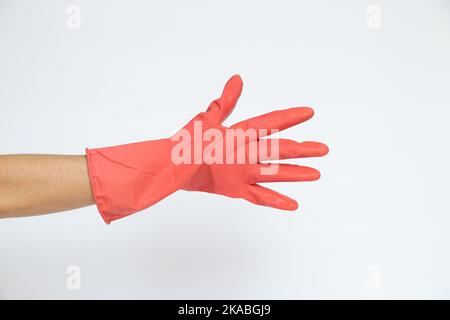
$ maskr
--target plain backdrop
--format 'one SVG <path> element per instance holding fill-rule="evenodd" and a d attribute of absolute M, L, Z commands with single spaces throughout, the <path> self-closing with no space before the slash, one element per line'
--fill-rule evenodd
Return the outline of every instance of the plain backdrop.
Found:
<path fill-rule="evenodd" d="M 447 0 L 249 1 L 176 1 L 0 0 L 0 154 L 33 153 L 84 154 L 84 147 L 100 147 L 169 136 L 218 96 L 227 78 L 238 72 L 244 80 L 244 94 L 227 124 L 276 109 L 297 106 L 313 106 L 316 112 L 314 119 L 282 133 L 281 137 L 327 142 L 331 153 L 325 158 L 298 160 L 294 163 L 314 166 L 322 171 L 322 179 L 312 183 L 274 184 L 270 186 L 300 201 L 299 211 L 289 213 L 253 205 L 244 201 L 208 194 L 179 192 L 144 211 L 106 226 L 94 206 L 46 216 L 0 220 L 0 298 L 64 299 L 135 298 L 161 299 L 234 298 L 256 299 L 341 298 L 450 298 L 449 122 L 450 110 L 450 4 Z M 81 288 L 72 290 L 67 285 L 73 265 L 81 271 Z M 80 11 L 80 29 L 72 29 L 73 7 Z"/>

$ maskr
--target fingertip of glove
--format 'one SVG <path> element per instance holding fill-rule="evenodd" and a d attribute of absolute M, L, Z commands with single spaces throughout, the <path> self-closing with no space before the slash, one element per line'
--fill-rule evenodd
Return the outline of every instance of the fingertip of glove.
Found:
<path fill-rule="evenodd" d="M 298 109 L 301 114 L 302 114 L 304 118 L 309 119 L 313 117 L 315 112 L 313 108 L 308 106 L 302 106 L 304 107 L 299 107 L 295 108 Z"/>
<path fill-rule="evenodd" d="M 285 116 L 289 117 L 293 122 L 294 124 L 298 124 L 304 122 L 308 120 L 314 116 L 314 110 L 310 107 L 301 106 L 299 107 L 294 107 L 287 109 L 283 111 Z"/>
<path fill-rule="evenodd" d="M 286 210 L 291 211 L 295 211 L 297 210 L 299 206 L 297 201 L 293 200 L 294 201 L 291 201 L 287 204 L 286 209 Z"/>
<path fill-rule="evenodd" d="M 329 153 L 329 149 L 328 145 L 327 145 L 323 143 L 317 143 L 318 147 L 318 150 L 320 154 L 320 156 L 324 156 L 328 154 Z"/>
<path fill-rule="evenodd" d="M 310 177 L 311 177 L 311 181 L 315 181 L 320 179 L 321 178 L 321 174 L 320 171 L 319 171 L 315 169 L 313 169 L 313 170 Z"/>
<path fill-rule="evenodd" d="M 239 97 L 242 91 L 243 83 L 241 76 L 237 74 L 235 74 L 229 79 L 226 85 L 226 89 L 227 88 L 232 92 L 238 95 Z"/>
<path fill-rule="evenodd" d="M 299 206 L 297 201 L 285 195 L 281 195 L 281 197 L 277 199 L 279 201 L 277 206 L 275 206 L 279 209 L 289 211 L 293 211 L 297 210 Z"/>
<path fill-rule="evenodd" d="M 243 82 L 241 76 L 238 74 L 234 74 L 230 79 L 229 81 L 234 81 L 242 83 Z"/>

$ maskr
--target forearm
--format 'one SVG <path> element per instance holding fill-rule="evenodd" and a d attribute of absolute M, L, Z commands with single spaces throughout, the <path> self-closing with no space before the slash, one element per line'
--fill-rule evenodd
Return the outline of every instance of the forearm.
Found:
<path fill-rule="evenodd" d="M 26 216 L 42 214 L 73 209 L 94 204 L 85 156 L 51 155 L 5 155 L 0 157 L 0 218 Z"/>

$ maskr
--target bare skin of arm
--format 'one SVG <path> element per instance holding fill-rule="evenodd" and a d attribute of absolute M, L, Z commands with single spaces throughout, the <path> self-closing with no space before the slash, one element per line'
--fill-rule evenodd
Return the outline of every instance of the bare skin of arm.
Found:
<path fill-rule="evenodd" d="M 0 218 L 31 216 L 74 209 L 95 204 L 92 194 L 88 172 L 86 157 L 81 155 L 2 155 L 0 159 Z"/>

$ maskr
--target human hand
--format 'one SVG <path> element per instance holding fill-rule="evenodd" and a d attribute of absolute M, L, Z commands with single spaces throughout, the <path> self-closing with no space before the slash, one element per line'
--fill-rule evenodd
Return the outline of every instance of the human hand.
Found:
<path fill-rule="evenodd" d="M 287 210 L 295 210 L 298 204 L 295 200 L 259 185 L 258 183 L 285 181 L 307 181 L 316 180 L 321 176 L 317 170 L 307 167 L 285 164 L 268 164 L 261 161 L 325 155 L 328 151 L 327 145 L 315 142 L 305 142 L 301 143 L 285 139 L 260 139 L 266 136 L 306 121 L 313 116 L 313 109 L 306 107 L 299 107 L 276 111 L 243 121 L 228 127 L 223 126 L 223 122 L 233 110 L 242 91 L 242 81 L 236 74 L 227 83 L 220 98 L 213 101 L 205 112 L 199 113 L 171 138 L 147 141 L 111 147 L 86 150 L 91 184 L 96 204 L 102 216 L 107 223 L 144 209 L 160 201 L 177 190 L 202 191 L 248 200 L 256 204 Z"/>

